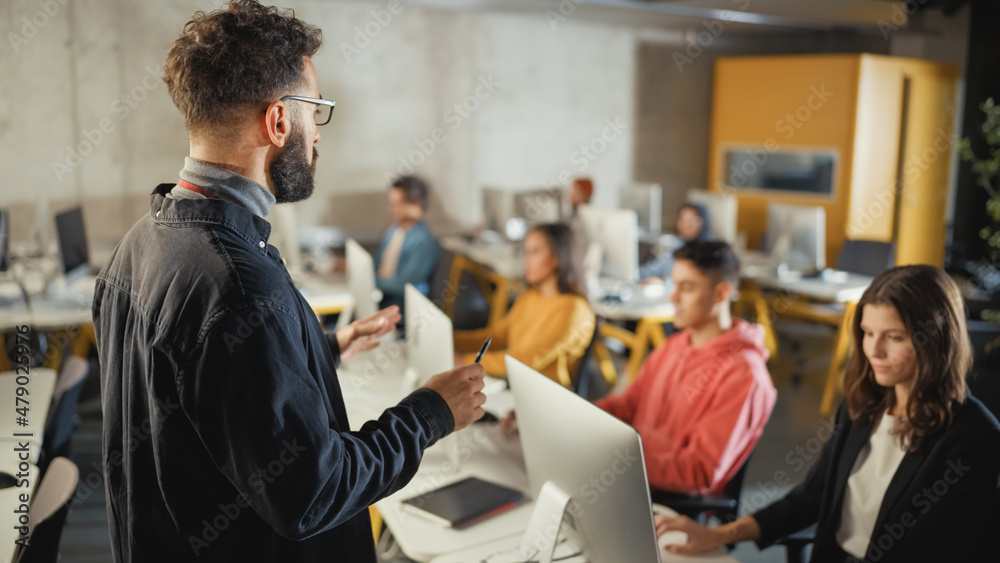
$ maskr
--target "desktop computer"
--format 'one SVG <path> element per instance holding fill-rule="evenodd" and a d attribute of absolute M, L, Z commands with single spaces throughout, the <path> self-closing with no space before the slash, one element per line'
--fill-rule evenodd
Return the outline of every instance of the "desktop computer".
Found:
<path fill-rule="evenodd" d="M 583 205 L 578 208 L 580 221 L 583 227 L 584 239 L 584 251 L 587 256 L 587 263 L 596 252 L 601 254 L 601 273 L 610 277 L 631 282 L 637 280 L 639 267 L 639 233 L 637 212 L 630 209 L 608 210 L 595 208 L 588 205 Z M 594 272 L 588 271 L 588 277 L 593 277 Z"/>
<path fill-rule="evenodd" d="M 825 234 L 826 230 L 825 211 L 822 207 L 769 203 L 767 209 L 767 229 L 765 235 L 765 246 L 774 256 L 775 260 L 780 259 L 780 264 L 792 271 L 819 272 L 825 268 Z"/>
<path fill-rule="evenodd" d="M 484 227 L 488 230 L 498 233 L 509 241 L 520 241 L 532 226 L 544 223 L 558 222 L 561 217 L 562 198 L 561 190 L 535 189 L 525 190 L 506 190 L 495 188 L 483 188 Z"/>
<path fill-rule="evenodd" d="M 662 187 L 655 183 L 637 183 L 624 186 L 620 193 L 620 208 L 635 210 L 638 217 L 638 225 L 641 232 L 645 233 L 660 234 L 663 230 L 662 220 L 663 208 L 663 202 Z"/>
<path fill-rule="evenodd" d="M 705 190 L 691 189 L 687 195 L 687 201 L 703 206 L 708 213 L 710 229 L 709 236 L 714 239 L 726 241 L 732 245 L 737 241 L 737 229 L 738 201 L 735 195 L 709 192 Z"/>
<path fill-rule="evenodd" d="M 272 206 L 269 221 L 272 226 L 272 230 L 268 242 L 277 248 L 281 256 L 285 259 L 286 267 L 294 280 L 302 274 L 302 255 L 297 234 L 297 224 L 296 211 L 293 204 L 280 204 Z"/>
<path fill-rule="evenodd" d="M 529 493 L 535 500 L 535 508 L 519 549 L 518 559 L 548 560 L 562 532 L 580 548 L 584 558 L 590 563 L 659 562 L 659 552 L 640 437 L 633 428 L 508 355 L 506 360 L 509 382 L 513 396 L 530 489 Z"/>
<path fill-rule="evenodd" d="M 55 216 L 55 223 L 59 252 L 65 283 L 67 288 L 76 281 L 86 276 L 89 269 L 89 252 L 81 207 L 76 207 L 60 213 Z"/>
<path fill-rule="evenodd" d="M 435 304 L 411 284 L 406 284 L 404 297 L 406 314 L 404 322 L 410 372 L 407 376 L 409 390 L 422 386 L 434 375 L 454 368 L 454 350 L 452 322 Z"/>
<path fill-rule="evenodd" d="M 361 319 L 376 313 L 382 300 L 382 293 L 378 290 L 376 285 L 374 263 L 372 255 L 353 239 L 348 239 L 346 243 L 346 255 L 348 286 L 354 301 L 354 319 Z"/>

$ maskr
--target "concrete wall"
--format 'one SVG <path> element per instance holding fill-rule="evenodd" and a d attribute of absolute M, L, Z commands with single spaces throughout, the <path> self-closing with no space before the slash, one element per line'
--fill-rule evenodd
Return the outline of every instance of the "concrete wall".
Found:
<path fill-rule="evenodd" d="M 720 54 L 811 51 L 889 51 L 887 40 L 844 33 L 786 33 L 727 30 L 680 72 L 672 55 L 686 47 L 704 23 L 680 21 L 673 30 L 630 22 L 609 23 L 579 14 L 553 21 L 542 12 L 502 12 L 431 9 L 402 0 L 395 14 L 388 12 L 389 0 L 284 0 L 298 16 L 323 28 L 326 44 L 316 58 L 321 94 L 339 102 L 332 122 L 322 129 L 315 196 L 297 208 L 301 224 L 338 225 L 363 238 L 375 238 L 388 222 L 383 193 L 389 177 L 412 167 L 432 183 L 431 220 L 438 232 L 469 225 L 481 219 L 480 187 L 523 188 L 558 185 L 571 176 L 587 175 L 595 179 L 597 204 L 616 205 L 618 187 L 630 181 L 659 181 L 667 188 L 664 225 L 672 226 L 677 203 L 687 188 L 705 184 L 713 59 Z M 194 8 L 214 9 L 222 2 L 199 0 L 5 0 L 0 5 L 0 67 L 5 71 L 0 86 L 0 205 L 14 208 L 15 239 L 31 226 L 33 201 L 49 197 L 54 210 L 83 200 L 91 238 L 115 240 L 147 209 L 148 194 L 157 183 L 175 181 L 188 147 L 182 121 L 158 76 L 166 49 Z"/>
<path fill-rule="evenodd" d="M 632 31 L 569 19 L 554 29 L 543 14 L 512 14 L 426 9 L 402 3 L 393 15 L 387 2 L 334 2 L 318 0 L 288 0 L 298 16 L 323 28 L 326 44 L 316 58 L 321 94 L 339 102 L 332 122 L 322 130 L 315 194 L 307 204 L 296 204 L 301 223 L 342 225 L 361 235 L 377 236 L 388 220 L 383 196 L 387 177 L 411 169 L 430 180 L 434 191 L 431 218 L 440 229 L 469 224 L 482 217 L 478 188 L 483 185 L 516 188 L 555 183 L 561 170 L 591 174 L 599 185 L 617 186 L 631 178 L 631 135 L 628 129 L 611 141 L 598 141 L 609 119 L 632 126 L 634 40 Z M 3 174 L 0 203 L 15 209 L 15 239 L 31 225 L 31 203 L 41 197 L 50 198 L 54 210 L 83 200 L 92 238 L 118 237 L 142 212 L 149 193 L 157 183 L 174 181 L 188 148 L 183 124 L 159 77 L 165 50 L 194 7 L 213 8 L 218 2 L 115 0 L 12 0 L 0 6 L 0 30 L 9 43 L 0 48 L 0 65 L 6 76 L 0 84 L 0 170 Z M 591 142 L 603 151 L 592 160 L 574 159 L 574 151 Z M 612 191 L 599 196 L 613 204 Z"/>

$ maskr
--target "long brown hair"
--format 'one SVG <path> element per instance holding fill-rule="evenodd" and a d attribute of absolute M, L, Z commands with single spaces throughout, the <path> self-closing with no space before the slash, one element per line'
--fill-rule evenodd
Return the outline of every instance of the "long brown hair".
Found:
<path fill-rule="evenodd" d="M 930 436 L 950 425 L 958 405 L 964 402 L 966 377 L 972 362 L 971 344 L 967 332 L 964 303 L 958 287 L 940 268 L 923 265 L 894 267 L 877 276 L 858 303 L 852 324 L 855 351 L 849 360 L 844 380 L 845 396 L 852 420 L 871 424 L 895 405 L 896 397 L 892 389 L 880 386 L 876 381 L 872 367 L 862 348 L 863 331 L 860 326 L 864 307 L 871 304 L 890 305 L 895 308 L 910 337 L 916 352 L 917 368 L 916 381 L 904 408 L 905 416 L 901 417 L 893 433 L 900 436 L 909 451 L 919 450 Z"/>
<path fill-rule="evenodd" d="M 535 226 L 529 232 L 538 232 L 544 236 L 552 254 L 558 261 L 557 283 L 560 294 L 572 294 L 587 298 L 582 282 L 582 268 L 580 264 L 580 260 L 575 247 L 575 237 L 572 230 L 568 225 L 560 223 L 548 223 Z"/>

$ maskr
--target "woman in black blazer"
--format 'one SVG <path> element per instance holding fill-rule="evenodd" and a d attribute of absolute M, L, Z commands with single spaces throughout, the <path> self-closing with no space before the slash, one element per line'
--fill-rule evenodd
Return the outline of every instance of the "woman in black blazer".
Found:
<path fill-rule="evenodd" d="M 750 516 L 709 529 L 685 517 L 656 517 L 657 531 L 679 530 L 688 533 L 688 543 L 667 547 L 674 554 L 692 554 L 741 541 L 753 540 L 762 548 L 787 535 L 816 524 L 812 563 L 875 562 L 957 562 L 1000 561 L 1000 425 L 978 400 L 966 393 L 965 378 L 971 364 L 971 350 L 964 317 L 964 306 L 958 287 L 942 270 L 928 266 L 896 267 L 877 276 L 858 304 L 853 324 L 855 350 L 844 377 L 845 401 L 837 411 L 835 431 L 803 483 L 777 502 Z"/>

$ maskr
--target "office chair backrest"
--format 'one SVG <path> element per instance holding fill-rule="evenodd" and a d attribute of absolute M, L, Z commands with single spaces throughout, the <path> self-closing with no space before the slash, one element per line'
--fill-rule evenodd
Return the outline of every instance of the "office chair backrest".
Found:
<path fill-rule="evenodd" d="M 74 463 L 65 458 L 60 457 L 52 460 L 32 498 L 29 510 L 29 545 L 18 552 L 14 559 L 15 563 L 55 563 L 58 558 L 59 543 L 71 500 L 79 479 L 79 470 Z"/>
<path fill-rule="evenodd" d="M 970 391 L 977 398 L 996 416 L 1000 419 L 1000 324 L 983 321 L 969 320 L 967 324 L 973 351 L 973 366 L 967 382 Z"/>
<path fill-rule="evenodd" d="M 593 364 L 593 351 L 599 335 L 599 331 L 602 321 L 601 317 L 596 317 L 594 331 L 591 339 L 581 359 L 579 367 L 571 382 L 570 388 L 580 396 L 585 399 L 589 399 L 592 375 L 597 368 Z"/>
<path fill-rule="evenodd" d="M 874 277 L 893 266 L 895 261 L 895 243 L 855 240 L 846 240 L 839 253 L 836 265 L 837 270 Z"/>
<path fill-rule="evenodd" d="M 68 360 L 62 371 L 53 399 L 53 403 L 45 429 L 39 466 L 40 471 L 44 474 L 50 461 L 58 457 L 71 458 L 71 439 L 75 427 L 74 418 L 76 409 L 87 375 L 87 360 L 74 356 Z"/>
<path fill-rule="evenodd" d="M 752 456 L 752 451 L 751 453 L 734 476 L 729 481 L 724 488 L 724 494 L 737 500 L 737 506 L 739 506 L 739 502 L 741 497 L 743 488 L 745 483 L 746 472 Z"/>

